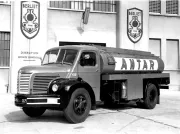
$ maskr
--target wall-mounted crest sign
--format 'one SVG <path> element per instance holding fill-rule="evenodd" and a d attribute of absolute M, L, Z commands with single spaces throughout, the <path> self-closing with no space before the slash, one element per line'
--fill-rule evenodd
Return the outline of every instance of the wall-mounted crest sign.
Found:
<path fill-rule="evenodd" d="M 143 11 L 137 8 L 130 8 L 132 9 L 128 9 L 127 12 L 127 33 L 128 37 L 133 43 L 137 43 L 141 38 L 143 34 Z"/>
<path fill-rule="evenodd" d="M 22 1 L 21 4 L 21 23 L 20 21 L 21 30 L 23 34 L 26 38 L 31 39 L 35 37 L 38 33 L 40 28 L 40 4 L 39 2 L 31 1 Z"/>

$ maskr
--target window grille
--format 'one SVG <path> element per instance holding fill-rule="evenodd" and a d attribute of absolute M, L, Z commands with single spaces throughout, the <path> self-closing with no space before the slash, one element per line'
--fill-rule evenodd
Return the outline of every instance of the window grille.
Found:
<path fill-rule="evenodd" d="M 167 0 L 166 3 L 166 13 L 169 14 L 178 14 L 178 0 Z"/>
<path fill-rule="evenodd" d="M 11 4 L 11 1 L 0 1 L 0 4 Z"/>
<path fill-rule="evenodd" d="M 3 67 L 8 67 L 9 66 L 10 58 L 10 33 L 8 32 L 0 32 L 0 66 Z"/>
<path fill-rule="evenodd" d="M 161 1 L 159 0 L 149 0 L 149 12 L 156 13 L 161 13 Z"/>
<path fill-rule="evenodd" d="M 93 6 L 94 11 L 98 11 L 111 12 L 115 12 L 115 2 L 113 1 L 94 1 L 93 5 L 94 7 Z"/>
<path fill-rule="evenodd" d="M 63 8 L 67 9 L 80 10 L 85 10 L 86 7 L 90 7 L 91 11 L 95 11 L 108 12 L 115 12 L 115 1 L 111 0 L 107 1 L 99 1 L 95 0 L 83 1 L 79 1 L 75 0 L 73 1 L 49 1 L 49 7 L 56 8 Z"/>
<path fill-rule="evenodd" d="M 64 8 L 71 9 L 71 2 L 69 1 L 50 1 L 50 6 L 49 4 L 50 7 L 59 8 Z"/>

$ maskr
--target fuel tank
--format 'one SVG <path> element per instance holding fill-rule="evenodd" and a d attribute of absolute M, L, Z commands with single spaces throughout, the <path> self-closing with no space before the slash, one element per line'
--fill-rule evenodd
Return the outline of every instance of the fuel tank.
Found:
<path fill-rule="evenodd" d="M 149 52 L 133 50 L 123 49 L 119 48 L 115 48 L 101 47 L 100 50 L 101 69 L 101 73 L 162 73 L 162 72 L 164 69 L 164 62 L 159 57 L 154 55 Z"/>

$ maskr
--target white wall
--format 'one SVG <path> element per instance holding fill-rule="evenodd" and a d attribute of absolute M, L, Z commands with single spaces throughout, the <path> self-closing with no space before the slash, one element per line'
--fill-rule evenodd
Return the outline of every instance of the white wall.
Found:
<path fill-rule="evenodd" d="M 59 45 L 59 41 L 87 42 L 106 43 L 107 46 L 115 47 L 116 43 L 115 14 L 108 14 L 90 13 L 89 19 L 89 23 L 86 25 L 84 25 L 84 32 L 79 31 L 80 23 L 82 12 L 73 11 L 53 10 L 48 10 L 47 6 L 47 2 L 40 2 L 40 30 L 37 36 L 30 40 L 25 37 L 22 33 L 20 27 L 20 20 L 21 10 L 20 1 L 15 1 L 11 3 L 13 7 L 12 18 L 12 29 L 11 33 L 12 37 L 11 52 L 11 58 L 10 83 L 10 89 L 12 93 L 16 93 L 18 71 L 22 66 L 40 64 L 37 60 L 33 62 L 24 61 L 24 58 L 19 58 L 19 56 L 29 56 L 26 54 L 21 53 L 25 51 L 35 52 L 39 53 L 31 56 L 43 56 L 44 52 L 49 48 Z"/>
<path fill-rule="evenodd" d="M 117 34 L 117 38 L 119 38 L 119 42 L 118 40 L 116 41 L 120 43 L 116 45 L 118 46 L 117 47 L 129 49 L 141 50 L 146 51 L 148 50 L 149 35 L 148 34 L 149 16 L 149 0 L 143 0 L 138 1 L 128 0 L 122 0 L 121 2 L 120 0 L 119 11 L 119 15 L 118 13 L 119 20 L 117 21 L 118 23 L 120 32 Z M 133 8 L 137 8 L 143 11 L 143 34 L 141 39 L 136 43 L 131 42 L 127 35 L 127 10 Z"/>
<path fill-rule="evenodd" d="M 169 89 L 172 90 L 176 90 L 180 91 L 180 71 L 172 70 L 167 70 L 169 71 L 164 71 L 164 73 L 170 73 L 170 82 Z"/>
<path fill-rule="evenodd" d="M 10 29 L 10 15 L 11 9 L 10 11 L 11 7 L 10 5 L 0 5 L 0 31 L 8 31 L 9 33 Z"/>
<path fill-rule="evenodd" d="M 20 29 L 20 1 L 16 1 L 12 2 L 13 10 L 12 19 L 12 29 L 11 33 L 13 38 L 12 39 L 12 44 L 11 53 L 12 61 L 10 73 L 11 79 L 11 90 L 14 94 L 16 92 L 17 72 L 20 67 L 31 64 L 32 63 L 26 63 L 21 59 L 17 57 L 21 55 L 21 51 L 29 51 L 29 43 L 30 45 L 30 50 L 33 51 L 38 52 L 38 56 L 42 57 L 45 51 L 49 48 L 59 45 L 59 41 L 86 42 L 106 43 L 106 47 L 116 47 L 141 50 L 148 51 L 149 38 L 160 38 L 163 52 L 162 57 L 165 62 L 166 53 L 166 39 L 180 39 L 180 33 L 179 35 L 180 27 L 179 28 L 180 21 L 180 17 L 149 16 L 149 0 L 139 1 L 127 0 L 125 1 L 120 1 L 120 6 L 118 7 L 120 11 L 119 15 L 116 17 L 117 13 L 106 14 L 108 13 L 100 13 L 90 12 L 88 25 L 84 25 L 84 31 L 79 30 L 82 15 L 82 11 L 60 10 L 47 8 L 47 2 L 41 2 L 41 9 L 40 14 L 41 18 L 40 25 L 40 30 L 38 34 L 35 38 L 30 41 L 24 37 Z M 130 41 L 127 35 L 127 9 L 133 8 L 135 7 L 143 10 L 143 35 L 140 41 L 135 44 Z M 0 25 L 0 31 L 10 31 L 10 7 L 9 5 L 8 10 L 0 7 L 0 24 L 5 24 L 4 26 Z M 180 77 L 179 70 L 171 71 L 171 79 L 173 81 L 172 85 L 179 85 L 178 81 Z M 119 29 L 119 34 L 116 34 L 117 30 Z M 1 10 L 4 13 L 1 16 Z M 117 29 L 117 24 L 120 27 Z M 119 43 L 115 41 L 118 39 Z M 8 75 L 8 72 L 4 74 Z M 116 19 L 119 17 L 119 20 Z"/>
<path fill-rule="evenodd" d="M 166 66 L 167 59 L 165 58 L 168 56 L 166 50 L 167 52 L 167 41 L 165 40 L 169 39 L 180 40 L 180 26 L 179 28 L 180 21 L 180 17 L 178 16 L 160 15 L 150 15 L 149 20 L 149 38 L 157 38 L 161 40 L 161 55 L 163 60 Z M 165 65 L 165 72 L 166 72 L 170 73 L 170 77 L 171 81 L 170 86 L 171 90 L 180 90 L 180 83 L 179 85 L 180 77 L 180 70 L 176 69 L 168 69 Z M 180 48 L 180 43 L 179 46 Z M 172 53 L 173 55 L 173 52 Z M 179 62 L 180 64 L 180 61 Z"/>
<path fill-rule="evenodd" d="M 177 38 L 178 40 L 180 37 L 180 33 L 179 35 L 180 27 L 179 28 L 180 21 L 180 17 L 174 16 L 155 15 L 150 15 L 149 20 L 149 36 L 152 38 L 160 38 L 173 39 Z"/>
<path fill-rule="evenodd" d="M 21 58 L 24 56 L 32 56 L 41 57 L 43 56 L 47 46 L 47 2 L 45 1 L 40 2 L 40 29 L 38 34 L 37 35 L 37 36 L 30 40 L 25 37 L 22 33 L 20 28 L 21 6 L 20 1 L 15 1 L 13 2 L 12 3 L 13 8 L 12 21 L 12 31 L 11 33 L 13 38 L 12 39 L 11 57 L 12 63 L 11 61 L 10 80 L 10 89 L 12 93 L 16 93 L 18 91 L 16 90 L 17 84 L 17 79 L 18 71 L 21 67 L 29 65 L 35 65 L 40 64 L 40 60 L 38 59 L 32 59 L 36 61 L 24 61 L 29 59 L 25 58 Z M 25 54 L 22 52 L 30 52 L 29 51 L 34 53 L 32 54 Z"/>
<path fill-rule="evenodd" d="M 111 47 L 116 47 L 116 14 L 110 14 L 100 13 L 90 12 L 89 16 L 89 20 L 87 25 L 84 25 L 84 33 L 77 29 L 79 29 L 82 15 L 82 11 L 73 11 L 59 10 L 49 9 L 48 12 L 48 47 L 58 46 L 59 45 L 59 41 L 80 42 L 89 42 L 102 43 L 106 43 L 106 46 Z"/>
<path fill-rule="evenodd" d="M 7 69 L 3 68 L 5 69 L 0 69 L 0 93 L 6 93 L 7 91 L 6 85 L 8 84 L 9 76 L 9 69 Z"/>

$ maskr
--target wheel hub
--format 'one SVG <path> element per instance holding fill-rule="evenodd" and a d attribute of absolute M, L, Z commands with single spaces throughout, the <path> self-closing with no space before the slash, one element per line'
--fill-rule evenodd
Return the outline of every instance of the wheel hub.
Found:
<path fill-rule="evenodd" d="M 156 95 L 155 91 L 151 91 L 150 93 L 150 97 L 149 98 L 151 102 L 155 102 L 154 101 L 156 97 Z"/>
<path fill-rule="evenodd" d="M 83 113 L 85 112 L 87 105 L 87 101 L 85 97 L 86 96 L 80 95 L 78 96 L 74 99 L 74 105 L 73 103 L 75 113 L 79 115 L 85 114 Z"/>

